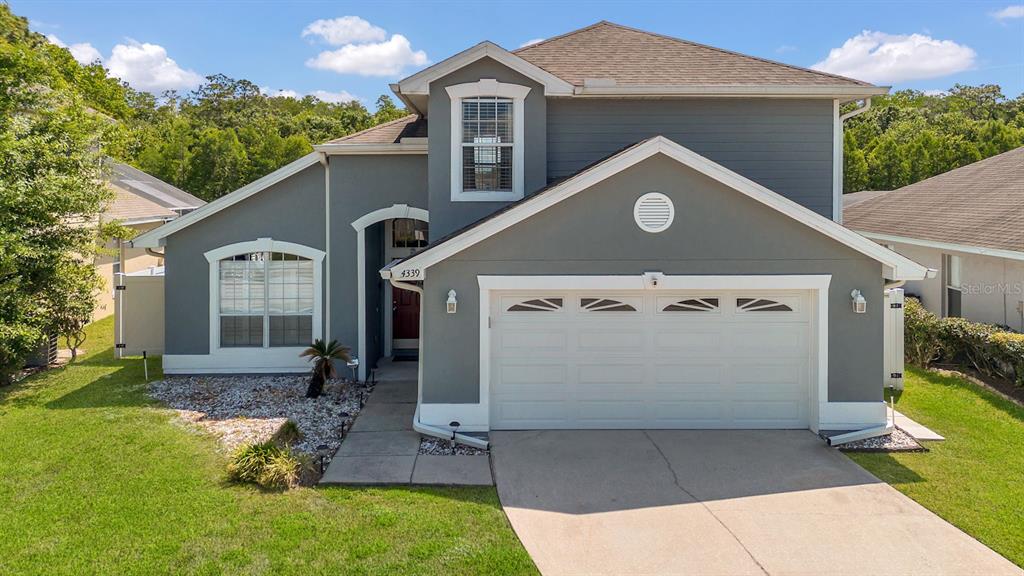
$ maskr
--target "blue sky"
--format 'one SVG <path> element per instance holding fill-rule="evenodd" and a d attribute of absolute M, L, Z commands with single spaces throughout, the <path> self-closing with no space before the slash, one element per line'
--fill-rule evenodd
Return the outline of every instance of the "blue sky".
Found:
<path fill-rule="evenodd" d="M 13 12 L 29 18 L 34 29 L 69 47 L 79 59 L 101 58 L 113 73 L 139 88 L 156 92 L 166 88 L 188 89 L 206 74 L 220 73 L 250 80 L 269 90 L 286 90 L 288 94 L 316 93 L 328 98 L 356 97 L 369 104 L 388 90 L 389 83 L 486 39 L 512 50 L 533 39 L 545 38 L 605 20 L 801 66 L 813 66 L 894 87 L 939 91 L 956 84 L 999 83 L 1010 98 L 1024 93 L 1024 4 L 1017 2 L 595 2 L 409 2 L 35 2 L 11 0 Z"/>

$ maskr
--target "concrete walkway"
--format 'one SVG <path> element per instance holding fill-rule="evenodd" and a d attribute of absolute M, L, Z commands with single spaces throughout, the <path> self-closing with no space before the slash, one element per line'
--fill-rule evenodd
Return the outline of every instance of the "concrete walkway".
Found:
<path fill-rule="evenodd" d="M 378 382 L 347 436 L 321 479 L 320 484 L 389 485 L 493 485 L 488 456 L 447 456 L 419 455 L 420 435 L 412 429 L 416 400 L 417 362 L 382 362 L 378 370 Z"/>
<path fill-rule="evenodd" d="M 567 431 L 495 432 L 491 434 L 494 472 L 499 496 L 512 526 L 542 573 L 549 575 L 599 574 L 860 575 L 866 574 L 933 575 L 1022 575 L 1016 566 L 875 477 L 807 431 Z"/>

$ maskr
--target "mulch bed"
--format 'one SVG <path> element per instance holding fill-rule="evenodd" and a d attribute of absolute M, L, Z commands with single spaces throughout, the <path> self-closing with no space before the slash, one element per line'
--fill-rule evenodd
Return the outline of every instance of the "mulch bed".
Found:
<path fill-rule="evenodd" d="M 487 455 L 490 450 L 478 448 L 456 443 L 454 444 L 448 440 L 431 437 L 422 437 L 419 450 L 419 454 L 424 455 Z"/>
<path fill-rule="evenodd" d="M 326 465 L 341 444 L 343 429 L 347 429 L 361 408 L 359 399 L 370 391 L 335 379 L 325 385 L 324 394 L 314 399 L 305 398 L 309 375 L 250 376 L 168 376 L 164 380 L 152 382 L 149 387 L 150 394 L 176 411 L 181 419 L 216 437 L 223 451 L 230 452 L 243 445 L 271 440 L 287 419 L 294 421 L 302 436 L 290 444 L 293 450 L 316 459 L 318 464 L 321 457 Z"/>
<path fill-rule="evenodd" d="M 838 449 L 844 452 L 928 452 L 926 448 L 903 430 L 897 428 L 890 434 L 852 442 L 838 446 Z"/>

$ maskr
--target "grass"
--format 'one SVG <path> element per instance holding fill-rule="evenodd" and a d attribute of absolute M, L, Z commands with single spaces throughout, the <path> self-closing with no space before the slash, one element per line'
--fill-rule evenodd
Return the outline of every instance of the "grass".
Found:
<path fill-rule="evenodd" d="M 302 488 L 286 492 L 267 492 L 226 482 L 226 457 L 215 450 L 214 440 L 190 432 L 174 422 L 172 414 L 146 397 L 141 359 L 114 360 L 111 319 L 89 326 L 88 355 L 68 367 L 38 374 L 0 393 L 0 574 L 482 574 L 537 573 L 505 518 L 493 488 Z M 151 376 L 159 377 L 159 359 L 150 359 Z"/>
<path fill-rule="evenodd" d="M 851 458 L 886 482 L 1020 566 L 1024 567 L 1024 408 L 963 379 L 909 368 L 904 392 L 897 400 L 897 410 L 946 437 L 946 441 L 928 443 L 929 453 L 849 453 Z"/>

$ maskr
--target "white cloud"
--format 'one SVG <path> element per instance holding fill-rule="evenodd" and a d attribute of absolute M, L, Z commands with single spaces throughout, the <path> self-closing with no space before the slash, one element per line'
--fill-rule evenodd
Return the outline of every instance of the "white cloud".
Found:
<path fill-rule="evenodd" d="M 334 103 L 341 103 L 361 100 L 360 98 L 346 91 L 332 92 L 324 90 L 317 90 L 304 94 L 298 92 L 290 89 L 273 89 L 265 86 L 260 88 L 260 92 L 269 97 L 286 97 L 296 99 L 300 99 L 307 95 L 313 96 L 325 102 Z"/>
<path fill-rule="evenodd" d="M 349 44 L 371 42 L 380 42 L 386 39 L 386 31 L 357 16 L 344 16 L 339 18 L 329 19 L 319 19 L 306 26 L 302 32 L 302 37 L 312 36 L 320 38 L 330 44 L 338 46 Z"/>
<path fill-rule="evenodd" d="M 261 85 L 260 90 L 262 94 L 268 97 L 284 97 L 298 99 L 302 97 L 298 92 L 288 89 L 273 89 Z"/>
<path fill-rule="evenodd" d="M 130 40 L 128 44 L 119 44 L 115 46 L 109 59 L 106 63 L 110 74 L 127 82 L 136 89 L 152 92 L 160 92 L 167 90 L 195 88 L 204 79 L 194 71 L 181 68 L 176 62 L 167 55 L 166 49 L 159 45 L 138 42 Z"/>
<path fill-rule="evenodd" d="M 793 45 L 781 45 L 775 49 L 775 53 L 782 54 L 788 53 L 795 52 L 799 49 Z"/>
<path fill-rule="evenodd" d="M 922 93 L 928 96 L 942 96 L 946 94 L 946 91 L 941 89 L 931 89 L 925 90 Z"/>
<path fill-rule="evenodd" d="M 103 62 L 103 57 L 99 50 L 94 47 L 89 43 L 77 43 L 69 46 L 68 48 L 75 60 L 82 64 L 90 64 L 97 61 Z"/>
<path fill-rule="evenodd" d="M 523 43 L 518 47 L 521 48 L 535 44 L 536 44 L 545 40 L 545 38 L 534 38 Z"/>
<path fill-rule="evenodd" d="M 46 37 L 48 41 L 60 47 L 68 49 L 76 61 L 84 65 L 90 64 L 98 60 L 102 62 L 102 54 L 94 47 L 89 43 L 77 43 L 68 45 L 53 34 L 47 34 Z"/>
<path fill-rule="evenodd" d="M 310 93 L 310 94 L 325 102 L 334 103 L 343 103 L 361 100 L 359 98 L 346 91 L 333 92 L 322 90 L 316 90 Z"/>
<path fill-rule="evenodd" d="M 332 71 L 344 74 L 356 74 L 364 76 L 391 76 L 399 74 L 408 66 L 423 66 L 429 62 L 426 54 L 423 50 L 413 51 L 407 38 L 399 34 L 393 34 L 389 40 L 382 42 L 359 44 L 347 44 L 336 50 L 322 52 L 305 63 L 307 67 Z"/>
<path fill-rule="evenodd" d="M 1024 18 L 1024 5 L 1011 5 L 996 12 L 992 13 L 993 17 L 999 20 Z"/>
<path fill-rule="evenodd" d="M 974 65 L 976 54 L 973 49 L 949 40 L 938 40 L 924 34 L 896 35 L 866 30 L 847 40 L 841 47 L 832 49 L 827 58 L 813 65 L 813 69 L 872 82 L 888 83 L 940 77 L 969 69 Z"/>

